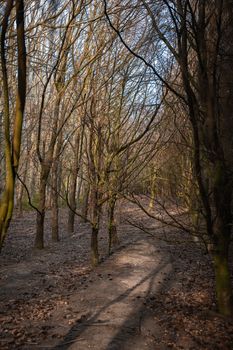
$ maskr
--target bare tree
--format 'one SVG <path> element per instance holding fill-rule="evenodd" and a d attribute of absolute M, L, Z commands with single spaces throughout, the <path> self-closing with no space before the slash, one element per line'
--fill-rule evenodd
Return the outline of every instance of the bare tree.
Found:
<path fill-rule="evenodd" d="M 207 1 L 161 1 L 155 2 L 142 0 L 141 4 L 145 10 L 150 28 L 162 44 L 162 50 L 157 50 L 164 60 L 158 58 L 156 66 L 131 47 L 111 20 L 108 14 L 106 1 L 104 1 L 106 15 L 111 26 L 131 53 L 150 67 L 156 78 L 160 79 L 175 96 L 179 98 L 186 107 L 188 117 L 192 128 L 193 146 L 193 160 L 195 175 L 197 181 L 199 198 L 202 204 L 207 235 L 212 243 L 212 249 L 211 254 L 214 266 L 216 279 L 216 289 L 219 311 L 226 315 L 232 314 L 232 293 L 228 260 L 228 254 L 231 237 L 232 215 L 232 153 L 228 152 L 232 145 L 232 137 L 225 130 L 226 121 L 232 123 L 232 119 L 229 119 L 229 111 L 233 109 L 226 101 L 232 98 L 232 91 L 226 71 L 232 56 L 232 45 L 226 47 L 226 39 L 232 34 L 232 23 L 230 19 L 232 15 L 232 3 L 228 1 L 215 1 L 211 3 Z M 182 84 L 178 86 L 175 80 L 168 80 L 163 68 L 170 56 L 180 70 Z M 228 86 L 227 91 L 224 86 Z"/>
<path fill-rule="evenodd" d="M 6 48 L 7 33 L 9 20 L 13 10 L 14 1 L 10 0 L 6 2 L 5 12 L 2 20 L 1 43 L 1 60 L 4 107 L 4 125 L 5 157 L 5 185 L 1 199 L 0 206 L 0 248 L 2 247 L 12 216 L 14 204 L 14 196 L 15 180 L 19 163 L 21 142 L 21 136 L 26 94 L 26 56 L 25 39 L 24 16 L 24 1 L 20 0 L 15 0 L 16 15 L 15 19 L 16 23 L 17 53 L 17 86 L 15 112 L 12 113 L 10 102 L 7 59 Z M 11 139 L 11 124 L 13 124 L 13 136 Z M 11 116 L 15 113 L 14 117 Z"/>

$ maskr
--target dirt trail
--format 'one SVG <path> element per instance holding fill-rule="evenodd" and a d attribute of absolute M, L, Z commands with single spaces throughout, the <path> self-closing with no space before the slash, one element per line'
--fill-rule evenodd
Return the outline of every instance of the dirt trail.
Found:
<path fill-rule="evenodd" d="M 136 218 L 152 227 L 158 238 L 165 237 L 161 228 L 147 218 L 142 216 L 135 207 L 128 206 L 119 220 L 118 230 L 121 243 L 111 256 L 107 257 L 107 235 L 105 231 L 100 232 L 100 248 L 102 263 L 93 270 L 89 264 L 90 226 L 76 223 L 76 233 L 68 237 L 64 231 L 66 217 L 63 212 L 60 224 L 61 242 L 55 244 L 50 241 L 48 217 L 46 223 L 46 250 L 39 252 L 32 249 L 34 232 L 34 218 L 31 213 L 13 221 L 10 234 L 0 258 L 0 350 L 64 349 L 79 350 L 91 349 L 98 350 L 114 350 L 215 349 L 233 349 L 233 325 L 231 321 L 223 319 L 214 312 L 215 308 L 213 290 L 213 273 L 208 256 L 204 256 L 200 248 L 181 233 L 169 231 L 169 239 L 184 242 L 179 244 L 169 244 L 145 234 L 126 223 L 125 218 Z"/>
<path fill-rule="evenodd" d="M 33 250 L 34 219 L 33 215 L 27 214 L 22 218 L 14 218 L 9 237 L 0 259 L 1 266 L 0 291 L 0 302 L 1 336 L 0 343 L 3 349 L 35 349 L 39 348 L 70 349 L 144 349 L 154 349 L 154 337 L 159 338 L 161 330 L 159 325 L 154 321 L 154 317 L 145 307 L 145 299 L 151 297 L 162 288 L 166 274 L 169 274 L 172 268 L 168 252 L 162 252 L 158 247 L 154 239 L 150 239 L 138 230 L 122 222 L 118 228 L 121 244 L 111 257 L 106 257 L 107 247 L 107 239 L 106 232 L 100 231 L 100 250 L 103 261 L 97 268 L 92 269 L 89 264 L 90 229 L 88 225 L 77 223 L 74 235 L 68 237 L 62 232 L 60 243 L 51 243 L 49 239 L 49 216 L 46 222 L 46 240 L 47 248 L 43 251 Z M 128 207 L 124 214 L 129 213 L 137 214 L 134 208 Z M 64 214 L 60 226 L 64 227 Z"/>
<path fill-rule="evenodd" d="M 142 239 L 138 235 L 138 240 L 131 245 L 123 249 L 106 261 L 89 275 L 92 282 L 86 289 L 73 294 L 69 301 L 69 312 L 71 319 L 81 307 L 84 312 L 80 318 L 74 322 L 62 341 L 58 343 L 55 349 L 87 349 L 87 348 L 99 350 L 128 349 L 140 350 L 147 349 L 155 349 L 154 339 L 160 339 L 161 333 L 160 325 L 156 323 L 154 315 L 147 311 L 144 304 L 146 298 L 153 297 L 156 292 L 162 288 L 165 276 L 172 272 L 172 267 L 169 261 L 169 256 L 157 252 L 153 241 Z M 59 311 L 57 319 L 53 318 L 54 325 L 59 321 Z"/>

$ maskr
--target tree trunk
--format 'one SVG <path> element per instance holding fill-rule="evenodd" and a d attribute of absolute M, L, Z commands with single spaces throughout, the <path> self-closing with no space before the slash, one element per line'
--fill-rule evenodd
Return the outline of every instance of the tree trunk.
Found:
<path fill-rule="evenodd" d="M 75 218 L 75 214 L 69 207 L 68 218 L 68 225 L 67 229 L 69 234 L 73 234 L 74 232 L 74 224 Z M 71 207 L 71 204 L 70 205 Z"/>
<path fill-rule="evenodd" d="M 46 193 L 46 186 L 49 173 L 49 168 L 48 168 L 42 164 L 41 165 L 41 174 L 39 190 L 39 204 L 38 208 L 39 212 L 37 212 L 36 227 L 35 248 L 39 249 L 43 249 L 44 247 L 44 223 L 45 213 Z"/>
<path fill-rule="evenodd" d="M 23 210 L 24 192 L 24 187 L 22 183 L 20 181 L 19 185 L 19 189 L 18 200 L 17 199 L 18 203 L 19 215 L 22 216 Z M 23 178 L 22 180 L 25 185 L 26 181 L 26 178 L 28 171 L 29 155 L 27 154 L 25 162 L 25 167 L 23 171 Z"/>
<path fill-rule="evenodd" d="M 112 198 L 110 201 L 109 205 L 108 216 L 108 224 L 109 242 L 109 250 L 108 252 L 110 256 L 112 248 L 112 247 L 117 246 L 119 243 L 119 239 L 117 233 L 117 229 L 114 216 L 115 212 L 115 210 L 116 198 Z"/>
<path fill-rule="evenodd" d="M 156 191 L 156 176 L 153 172 L 154 169 L 152 167 L 151 173 L 152 171 L 150 182 L 150 196 L 149 209 L 153 209 L 154 208 L 154 204 Z"/>
<path fill-rule="evenodd" d="M 75 140 L 75 159 L 74 159 L 72 172 L 70 188 L 69 201 L 70 206 L 69 210 L 68 219 L 68 233 L 73 233 L 74 231 L 75 212 L 76 208 L 76 199 L 77 179 L 78 175 L 81 164 L 81 161 L 83 146 L 84 128 L 84 124 L 82 127 L 81 136 L 79 132 Z M 80 192 L 81 184 L 79 187 L 77 198 L 79 200 L 80 196 Z"/>
<path fill-rule="evenodd" d="M 12 1 L 8 1 L 6 6 L 1 25 L 1 34 L 0 38 L 1 54 L 0 53 L 1 61 L 3 92 L 3 120 L 4 130 L 5 152 L 5 185 L 4 192 L 0 201 L 0 251 L 2 246 L 13 214 L 14 200 L 15 178 L 18 168 L 20 156 L 21 143 L 21 139 L 23 120 L 26 95 L 26 51 L 25 42 L 24 19 L 24 0 L 17 0 L 15 5 L 16 11 L 17 44 L 17 66 L 18 70 L 17 75 L 17 93 L 15 111 L 15 116 L 13 122 L 13 134 L 11 137 L 10 100 L 7 69 L 6 46 L 5 44 L 8 27 L 8 23 L 14 3 Z"/>
<path fill-rule="evenodd" d="M 42 210 L 39 214 L 37 211 L 36 226 L 36 230 L 35 245 L 34 243 L 35 248 L 39 249 L 43 249 L 44 247 L 44 224 L 45 210 Z"/>
<path fill-rule="evenodd" d="M 226 316 L 232 316 L 233 314 L 233 301 L 232 292 L 231 279 L 228 262 L 228 253 L 226 249 L 225 249 L 220 252 L 214 254 L 213 258 L 214 264 L 215 275 L 216 295 L 217 299 L 218 309 L 220 313 Z"/>
<path fill-rule="evenodd" d="M 108 250 L 109 255 L 110 255 L 112 251 L 112 247 L 114 247 L 118 245 L 119 244 L 119 240 L 117 232 L 117 228 L 115 224 L 116 223 L 109 223 L 109 230 L 108 228 L 109 234 L 109 252 Z"/>
<path fill-rule="evenodd" d="M 89 199 L 90 187 L 91 186 L 87 185 L 85 186 L 84 187 L 83 201 L 82 206 L 82 217 L 81 221 L 85 223 L 87 222 L 88 215 L 89 203 Z"/>
<path fill-rule="evenodd" d="M 100 222 L 101 208 L 99 204 L 99 195 L 98 186 L 93 185 L 92 189 L 91 190 L 91 204 L 90 202 L 91 208 L 91 223 L 92 227 L 91 244 L 91 261 L 93 266 L 94 266 L 98 265 L 99 261 L 98 242 L 99 224 Z"/>
<path fill-rule="evenodd" d="M 92 226 L 91 243 L 91 258 L 92 266 L 97 266 L 99 262 L 98 242 L 98 235 L 99 229 L 98 225 L 94 225 Z"/>
<path fill-rule="evenodd" d="M 19 189 L 18 204 L 19 216 L 22 216 L 23 212 L 23 199 L 24 189 L 22 184 L 21 183 Z"/>
<path fill-rule="evenodd" d="M 215 179 L 213 191 L 213 196 L 215 207 L 215 216 L 213 226 L 214 239 L 213 240 L 213 257 L 215 274 L 216 294 L 219 312 L 224 315 L 228 316 L 233 315 L 233 298 L 231 280 L 231 276 L 229 268 L 229 250 L 231 239 L 231 225 L 232 221 L 231 208 L 231 183 L 228 179 L 228 175 L 223 172 L 223 169 L 215 169 Z"/>
<path fill-rule="evenodd" d="M 58 200 L 57 189 L 57 178 L 55 173 L 54 172 L 54 177 L 53 186 L 56 186 L 55 189 L 52 189 L 51 196 L 52 201 L 51 216 L 51 224 L 52 240 L 56 242 L 60 241 L 59 240 L 59 222 L 58 224 L 59 214 Z"/>
<path fill-rule="evenodd" d="M 68 233 L 71 234 L 74 232 L 75 211 L 76 209 L 76 196 L 77 178 L 77 172 L 75 171 L 72 175 L 70 187 L 69 192 L 70 190 L 69 197 L 69 206 L 70 206 L 68 214 Z"/>
<path fill-rule="evenodd" d="M 55 152 L 55 159 L 53 163 L 52 172 L 52 178 L 51 199 L 51 222 L 52 240 L 56 242 L 60 241 L 59 236 L 59 209 L 58 196 L 60 184 L 60 180 L 61 174 L 59 164 L 60 166 L 59 160 L 62 144 L 62 133 L 60 133 L 58 139 Z"/>

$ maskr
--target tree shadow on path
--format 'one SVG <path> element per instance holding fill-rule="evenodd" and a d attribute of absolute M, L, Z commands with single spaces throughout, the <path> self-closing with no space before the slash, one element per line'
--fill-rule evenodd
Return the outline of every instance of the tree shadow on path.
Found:
<path fill-rule="evenodd" d="M 156 292 L 155 289 L 155 280 L 163 270 L 167 268 L 172 263 L 168 257 L 161 257 L 161 260 L 154 269 L 138 282 L 112 300 L 108 302 L 93 314 L 77 321 L 75 325 L 71 328 L 60 343 L 52 348 L 55 350 L 64 350 L 68 349 L 77 342 L 76 348 L 81 350 L 85 348 L 77 344 L 84 339 L 80 337 L 88 327 L 95 326 L 103 326 L 110 327 L 114 326 L 112 317 L 108 320 L 100 321 L 99 317 L 102 313 L 106 313 L 112 306 L 119 303 L 119 304 L 130 296 L 133 300 L 137 299 L 138 303 L 132 312 L 132 307 L 125 321 L 118 327 L 115 326 L 115 331 L 113 337 L 107 344 L 106 350 L 110 350 L 125 349 L 125 346 L 133 339 L 137 339 L 138 345 L 140 342 L 138 338 L 142 338 L 147 334 L 143 334 L 142 329 L 148 314 L 145 309 L 146 299 L 155 294 L 156 293 L 161 293 L 163 289 L 168 286 L 168 282 L 164 281 L 156 283 Z M 133 293 L 137 293 L 136 289 L 145 283 L 149 284 L 143 296 L 130 295 Z M 100 347 L 100 345 L 96 344 L 96 349 L 104 349 Z M 170 271 L 168 276 L 172 276 L 172 271 Z M 136 347 L 132 345 L 132 349 L 136 349 Z M 130 302 L 134 305 L 132 300 L 130 298 Z M 90 333 L 90 340 L 92 336 L 92 333 Z M 96 286 L 96 290 L 98 291 L 98 286 Z M 144 349 L 150 349 L 148 347 Z"/>

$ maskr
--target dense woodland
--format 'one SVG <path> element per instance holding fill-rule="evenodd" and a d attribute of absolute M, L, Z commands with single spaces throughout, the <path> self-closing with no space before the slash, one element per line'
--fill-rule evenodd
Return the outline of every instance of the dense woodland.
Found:
<path fill-rule="evenodd" d="M 184 233 L 198 244 L 204 247 L 203 251 L 210 255 L 215 275 L 215 289 L 218 311 L 225 316 L 233 315 L 233 307 L 231 273 L 229 267 L 229 252 L 232 236 L 233 140 L 233 2 L 229 0 L 160 0 L 156 1 L 133 0 L 129 1 L 71 0 L 36 1 L 32 0 L 8 0 L 0 2 L 1 43 L 0 142 L 0 230 L 1 246 L 3 250 L 13 212 L 35 211 L 36 215 L 34 238 L 36 249 L 44 249 L 44 223 L 46 211 L 51 211 L 51 238 L 58 243 L 61 230 L 73 235 L 76 216 L 82 222 L 88 222 L 91 228 L 91 256 L 93 265 L 97 266 L 101 262 L 98 248 L 101 217 L 106 216 L 105 226 L 108 231 L 108 254 L 118 243 L 118 229 L 115 214 L 117 206 L 126 201 L 133 203 L 149 218 Z M 59 214 L 65 207 L 68 212 L 68 220 L 62 228 L 58 226 Z M 146 224 L 134 223 L 144 234 L 147 230 Z"/>

